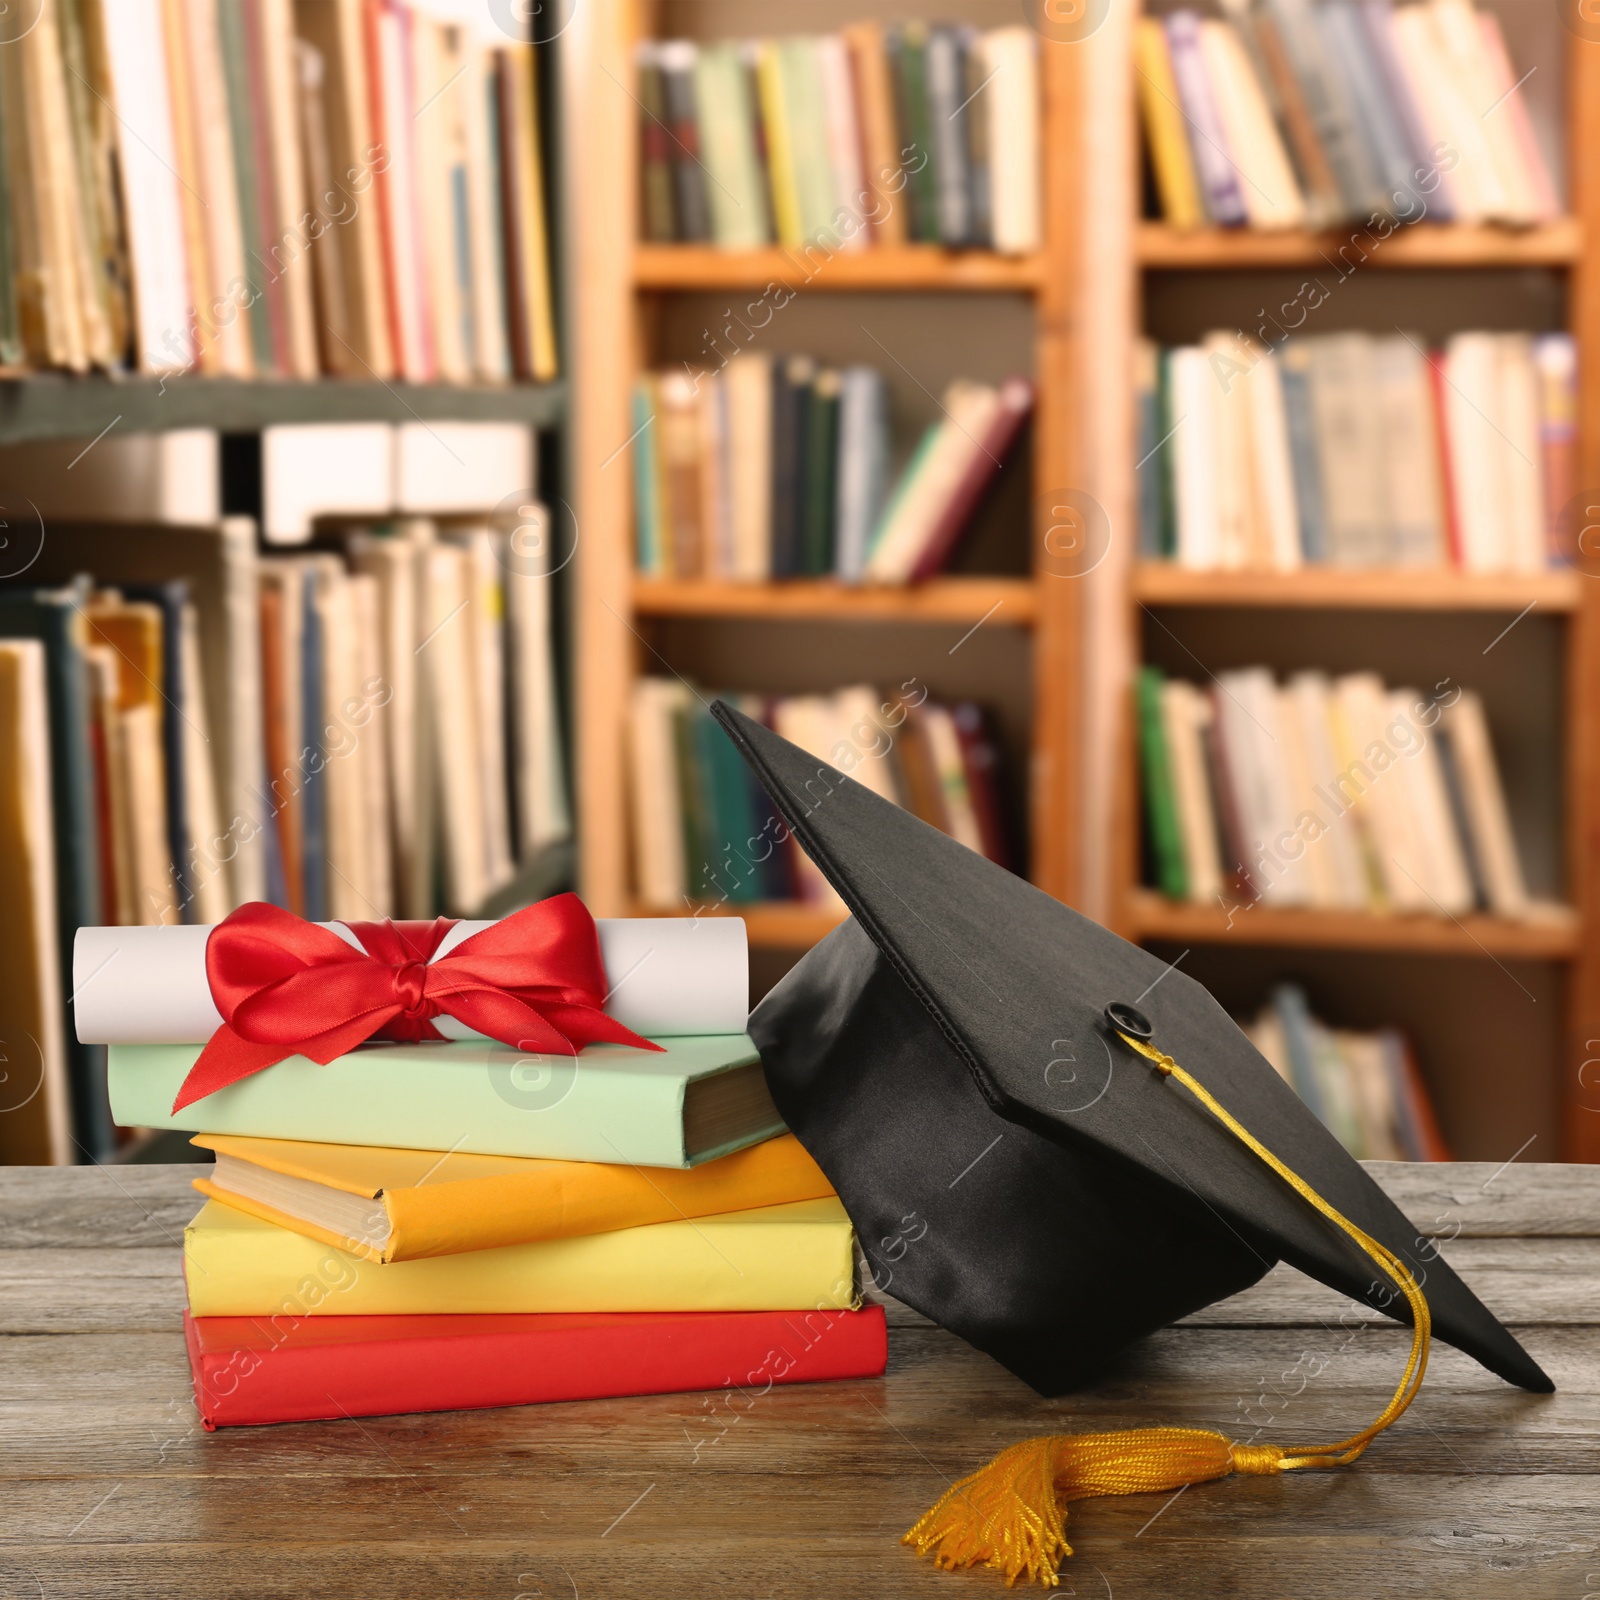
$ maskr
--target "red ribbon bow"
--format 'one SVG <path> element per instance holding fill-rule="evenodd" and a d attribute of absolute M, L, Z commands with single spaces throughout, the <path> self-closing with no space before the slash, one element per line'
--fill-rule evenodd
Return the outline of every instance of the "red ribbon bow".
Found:
<path fill-rule="evenodd" d="M 407 1042 L 442 1038 L 430 1020 L 443 1013 L 514 1049 L 574 1056 L 584 1044 L 602 1040 L 656 1051 L 662 1048 L 605 1015 L 606 978 L 594 920 L 578 896 L 568 893 L 526 908 L 465 939 L 437 961 L 431 959 L 455 921 L 346 923 L 364 947 L 358 951 L 338 935 L 272 905 L 256 902 L 243 905 L 213 928 L 206 945 L 206 968 L 212 996 L 223 1019 L 179 1089 L 173 1111 L 296 1054 L 325 1065 L 370 1038 Z"/>

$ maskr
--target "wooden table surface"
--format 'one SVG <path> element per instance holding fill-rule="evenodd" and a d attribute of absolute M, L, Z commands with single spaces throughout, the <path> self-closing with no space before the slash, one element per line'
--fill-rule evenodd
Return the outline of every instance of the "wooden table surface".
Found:
<path fill-rule="evenodd" d="M 196 1417 L 180 1329 L 182 1228 L 197 1207 L 191 1167 L 0 1169 L 0 1600 L 86 1596 L 530 1600 L 961 1596 L 1000 1593 L 993 1573 L 942 1574 L 898 1544 L 898 1535 L 947 1485 L 1005 1445 L 1034 1433 L 1173 1423 L 1286 1442 L 1341 1437 L 1377 1414 L 1397 1380 L 1409 1336 L 1285 1268 L 1242 1296 L 1146 1341 L 1112 1378 L 1084 1394 L 1044 1402 L 987 1358 L 907 1311 L 894 1307 L 886 1378 L 774 1390 L 754 1402 L 700 1394 L 204 1432 Z M 1600 1168 L 1375 1165 L 1379 1178 L 1558 1383 L 1555 1396 L 1526 1396 L 1440 1345 L 1419 1400 L 1350 1472 L 1227 1480 L 1164 1496 L 1091 1501 L 1072 1507 L 1061 1593 L 1118 1600 L 1196 1596 L 1577 1600 L 1600 1595 Z"/>

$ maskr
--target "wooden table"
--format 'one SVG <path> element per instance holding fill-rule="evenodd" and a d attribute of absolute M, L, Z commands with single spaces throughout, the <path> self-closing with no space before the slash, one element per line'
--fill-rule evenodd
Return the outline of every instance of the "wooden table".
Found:
<path fill-rule="evenodd" d="M 196 1208 L 189 1167 L 0 1170 L 0 1405 L 0 1600 L 114 1596 L 524 1600 L 969 1596 L 1001 1592 L 993 1573 L 941 1574 L 897 1544 L 899 1534 L 945 1487 L 1000 1447 L 1033 1433 L 1179 1422 L 1285 1442 L 1342 1436 L 1378 1412 L 1400 1372 L 1407 1336 L 1285 1268 L 1252 1291 L 1145 1342 L 1116 1376 L 1089 1392 L 1049 1403 L 955 1338 L 896 1307 L 885 1379 L 776 1390 L 750 1405 L 702 1394 L 203 1433 L 196 1418 L 180 1329 L 182 1227 Z M 1234 1479 L 1160 1497 L 1085 1502 L 1071 1511 L 1075 1548 L 1059 1592 L 1091 1597 L 1255 1596 L 1571 1600 L 1600 1593 L 1600 1168 L 1529 1166 L 1377 1166 L 1377 1176 L 1558 1382 L 1554 1397 L 1523 1395 L 1442 1346 L 1413 1409 L 1351 1472 L 1283 1479 Z"/>

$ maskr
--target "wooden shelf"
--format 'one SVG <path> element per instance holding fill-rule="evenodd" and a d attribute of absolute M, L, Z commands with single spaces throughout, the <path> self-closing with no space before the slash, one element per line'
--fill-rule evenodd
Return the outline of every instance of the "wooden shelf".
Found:
<path fill-rule="evenodd" d="M 1350 950 L 1557 961 L 1576 955 L 1580 941 L 1578 918 L 1568 913 L 1523 922 L 1474 913 L 1459 919 L 1424 915 L 1295 910 L 1240 903 L 1231 916 L 1219 906 L 1170 901 L 1150 891 L 1137 891 L 1129 898 L 1127 935 L 1137 941 L 1156 939 L 1184 943 L 1234 943 L 1243 945 Z"/>
<path fill-rule="evenodd" d="M 127 433 L 201 427 L 227 432 L 251 432 L 272 424 L 356 421 L 516 421 L 532 427 L 550 427 L 566 414 L 566 383 L 455 386 L 443 384 L 416 385 L 339 379 L 246 381 L 190 376 L 124 378 L 49 373 L 0 381 L 0 443 L 62 437 L 92 437 L 113 426 Z"/>
<path fill-rule="evenodd" d="M 754 251 L 729 251 L 701 245 L 640 245 L 634 253 L 633 280 L 637 288 L 664 290 L 739 288 L 765 289 L 768 284 L 779 284 L 791 291 L 799 289 L 1033 291 L 1044 282 L 1044 258 L 1038 254 L 1011 258 L 983 251 L 951 251 L 935 246 L 910 246 L 829 253 L 774 246 Z"/>
<path fill-rule="evenodd" d="M 1300 608 L 1519 612 L 1534 604 L 1542 611 L 1576 611 L 1587 580 L 1573 571 L 1498 575 L 1470 574 L 1452 570 L 1347 570 L 1319 567 L 1288 573 L 1251 571 L 1195 572 L 1168 562 L 1144 562 L 1133 569 L 1132 594 L 1145 604 L 1192 607 L 1262 606 Z"/>
<path fill-rule="evenodd" d="M 915 586 L 852 586 L 829 580 L 797 580 L 758 584 L 703 580 L 635 578 L 632 591 L 634 612 L 639 615 L 975 624 L 984 621 L 999 625 L 1023 626 L 1033 622 L 1037 610 L 1034 581 L 1020 578 L 937 578 Z"/>
<path fill-rule="evenodd" d="M 806 950 L 819 941 L 843 921 L 847 914 L 825 911 L 801 902 L 763 902 L 739 906 L 723 905 L 698 911 L 697 915 L 738 916 L 745 919 L 749 944 L 759 948 Z M 648 906 L 634 905 L 628 914 L 638 917 L 657 917 L 673 914 Z"/>
<path fill-rule="evenodd" d="M 1294 230 L 1271 232 L 1243 229 L 1176 230 L 1163 223 L 1143 221 L 1137 226 L 1136 257 L 1142 267 L 1172 269 L 1230 269 L 1316 266 L 1319 262 L 1338 272 L 1370 268 L 1567 266 L 1580 260 L 1583 230 L 1577 217 L 1565 217 L 1553 222 L 1522 230 L 1483 225 L 1425 224 L 1397 228 L 1384 240 L 1360 226 L 1325 232 Z"/>

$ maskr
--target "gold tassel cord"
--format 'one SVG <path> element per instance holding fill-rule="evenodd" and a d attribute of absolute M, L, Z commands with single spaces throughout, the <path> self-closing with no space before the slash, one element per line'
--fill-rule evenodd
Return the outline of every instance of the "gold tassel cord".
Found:
<path fill-rule="evenodd" d="M 1122 1040 L 1189 1091 L 1219 1121 L 1312 1206 L 1356 1243 L 1403 1294 L 1412 1313 L 1413 1338 L 1404 1373 L 1389 1404 L 1368 1427 L 1334 1444 L 1289 1447 L 1235 1444 L 1210 1429 L 1157 1428 L 1082 1435 L 1045 1435 L 1021 1441 L 954 1486 L 905 1534 L 902 1541 L 949 1569 L 982 1564 L 1002 1572 L 1009 1586 L 1022 1576 L 1055 1587 L 1060 1561 L 1073 1552 L 1065 1534 L 1065 1506 L 1073 1500 L 1100 1496 L 1171 1491 L 1235 1474 L 1257 1475 L 1339 1467 L 1353 1463 L 1379 1434 L 1406 1410 L 1424 1379 L 1431 1336 L 1431 1319 L 1425 1295 L 1404 1262 L 1344 1216 L 1262 1144 L 1174 1059 L 1142 1040 L 1121 1033 Z"/>

